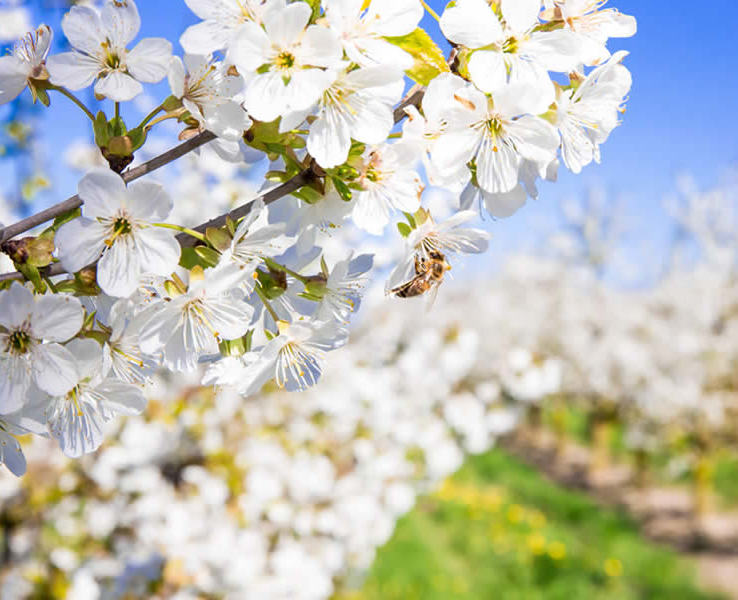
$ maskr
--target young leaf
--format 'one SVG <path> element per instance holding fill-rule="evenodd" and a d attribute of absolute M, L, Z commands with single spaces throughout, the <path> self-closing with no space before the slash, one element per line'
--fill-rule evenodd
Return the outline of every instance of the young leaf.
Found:
<path fill-rule="evenodd" d="M 418 28 L 404 36 L 384 38 L 391 43 L 396 45 L 410 54 L 414 60 L 414 66 L 405 72 L 414 81 L 425 86 L 433 79 L 440 74 L 450 70 L 443 53 L 428 34 L 422 28 Z"/>

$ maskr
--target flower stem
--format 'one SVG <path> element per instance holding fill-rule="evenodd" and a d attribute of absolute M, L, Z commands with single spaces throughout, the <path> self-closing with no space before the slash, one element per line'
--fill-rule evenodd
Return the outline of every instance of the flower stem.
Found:
<path fill-rule="evenodd" d="M 116 101 L 114 105 L 114 116 L 117 121 L 120 117 L 120 103 Z"/>
<path fill-rule="evenodd" d="M 94 122 L 95 117 L 92 113 L 75 95 L 70 92 L 65 88 L 53 85 L 48 88 L 58 92 L 65 96 L 77 105 L 85 114 L 90 120 Z"/>
<path fill-rule="evenodd" d="M 156 124 L 169 119 L 174 119 L 178 118 L 183 114 L 183 110 L 179 108 L 179 110 L 162 115 L 154 119 L 144 127 L 146 131 L 150 130 Z"/>
<path fill-rule="evenodd" d="M 275 325 L 280 320 L 277 314 L 269 302 L 269 301 L 258 283 L 253 287 L 256 293 L 266 309 L 275 322 Z"/>
<path fill-rule="evenodd" d="M 164 110 L 163 105 L 159 105 L 146 116 L 143 120 L 138 126 L 138 128 L 142 128 L 146 125 L 160 112 Z"/>
<path fill-rule="evenodd" d="M 275 261 L 268 257 L 264 257 L 263 259 L 266 265 L 270 268 L 274 270 L 281 271 L 285 273 L 290 275 L 300 281 L 304 284 L 309 281 L 307 277 L 302 275 Z"/>
<path fill-rule="evenodd" d="M 422 5 L 429 14 L 438 22 L 440 22 L 440 18 L 438 14 L 429 6 L 425 0 L 420 0 L 420 1 Z"/>
<path fill-rule="evenodd" d="M 175 230 L 186 234 L 199 240 L 204 243 L 209 245 L 206 238 L 203 234 L 196 231 L 179 225 L 166 223 L 156 223 L 153 225 L 160 227 Z"/>

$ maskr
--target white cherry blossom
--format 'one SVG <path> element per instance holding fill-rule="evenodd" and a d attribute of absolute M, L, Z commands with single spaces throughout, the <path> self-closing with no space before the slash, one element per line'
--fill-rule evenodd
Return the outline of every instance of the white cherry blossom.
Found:
<path fill-rule="evenodd" d="M 47 25 L 42 25 L 33 32 L 29 32 L 19 41 L 15 44 L 11 53 L 5 56 L 0 57 L 0 105 L 10 102 L 20 95 L 27 85 L 29 80 L 44 77 L 45 73 L 44 65 L 53 36 L 51 29 Z"/>
<path fill-rule="evenodd" d="M 509 192 L 518 185 L 520 168 L 525 158 L 537 162 L 552 162 L 559 144 L 557 132 L 549 122 L 527 113 L 536 102 L 536 89 L 526 86 L 509 86 L 502 88 L 490 98 L 471 86 L 465 86 L 454 93 L 454 106 L 448 116 L 448 125 L 439 142 L 434 147 L 431 158 L 436 167 L 444 172 L 473 160 L 475 165 L 476 182 L 480 188 L 491 193 L 502 193 Z"/>
<path fill-rule="evenodd" d="M 229 47 L 242 25 L 248 22 L 261 22 L 263 14 L 268 10 L 278 10 L 283 8 L 285 4 L 282 0 L 268 0 L 264 2 L 257 0 L 184 0 L 188 7 L 203 21 L 189 27 L 180 38 L 180 42 L 186 53 L 206 55 Z"/>
<path fill-rule="evenodd" d="M 364 154 L 364 162 L 360 170 L 359 176 L 355 184 L 359 189 L 353 192 L 353 205 L 352 218 L 356 225 L 374 235 L 380 235 L 389 222 L 393 211 L 397 210 L 413 213 L 419 208 L 423 185 L 418 174 L 414 169 L 417 158 L 412 146 L 404 144 L 384 144 L 379 146 L 367 148 Z"/>
<path fill-rule="evenodd" d="M 309 25 L 312 10 L 307 3 L 296 2 L 279 11 L 269 11 L 263 18 L 263 27 L 253 22 L 247 22 L 240 29 L 229 49 L 227 57 L 248 80 L 245 96 L 246 108 L 253 117 L 262 121 L 270 121 L 290 111 L 301 111 L 313 105 L 330 84 L 330 74 L 323 69 L 339 66 L 342 55 L 340 43 L 334 32 L 320 25 Z"/>
<path fill-rule="evenodd" d="M 9 289 L 0 292 L 0 415 L 17 411 L 26 403 L 35 386 L 49 394 L 64 394 L 75 384 L 77 373 L 74 358 L 62 344 L 80 332 L 84 317 L 84 310 L 78 298 L 64 294 L 36 295 L 15 281 Z"/>
<path fill-rule="evenodd" d="M 244 83 L 240 75 L 232 72 L 226 64 L 221 61 L 216 61 L 211 57 L 186 54 L 183 61 L 178 57 L 172 57 L 168 74 L 169 83 L 173 95 L 182 100 L 183 105 L 198 122 L 202 128 L 207 129 L 225 140 L 239 141 L 244 133 L 251 125 L 251 121 L 240 103 L 233 98 L 242 91 Z"/>
<path fill-rule="evenodd" d="M 74 90 L 85 88 L 95 82 L 94 90 L 97 95 L 119 102 L 131 100 L 143 91 L 142 83 L 156 83 L 166 76 L 172 52 L 172 44 L 164 38 L 144 38 L 130 51 L 126 47 L 136 36 L 140 28 L 140 18 L 134 0 L 107 0 L 100 11 L 91 6 L 74 6 L 62 19 L 62 29 L 73 48 L 73 52 L 67 52 L 51 56 L 46 63 L 53 83 Z"/>
<path fill-rule="evenodd" d="M 412 32 L 418 25 L 423 15 L 423 8 L 419 0 L 373 0 L 366 5 L 360 0 L 325 0 L 323 4 L 327 18 L 332 30 L 338 34 L 344 49 L 349 59 L 361 66 L 383 65 L 408 70 L 413 64 L 413 58 L 406 52 L 388 41 L 386 37 L 403 36 Z"/>
<path fill-rule="evenodd" d="M 561 133 L 562 147 L 562 158 L 567 167 L 575 173 L 581 172 L 582 168 L 593 161 L 600 162 L 600 144 L 605 142 L 611 132 L 619 123 L 618 117 L 624 101 L 631 87 L 631 77 L 629 72 L 620 62 L 628 52 L 620 52 L 613 55 L 606 63 L 595 69 L 576 88 L 569 90 L 560 89 L 557 96 L 556 125 Z"/>
<path fill-rule="evenodd" d="M 175 290 L 173 285 L 166 291 L 161 291 L 158 296 L 141 315 L 142 323 L 139 335 L 140 348 L 149 355 L 161 353 L 164 365 L 175 371 L 192 371 L 201 355 L 218 353 L 218 343 L 222 340 L 232 340 L 242 337 L 247 331 L 252 320 L 254 310 L 237 291 L 238 287 L 250 273 L 242 267 L 231 264 L 223 264 L 218 267 L 189 273 L 189 281 L 184 282 Z"/>
<path fill-rule="evenodd" d="M 141 390 L 138 386 L 123 382 L 108 375 L 108 370 L 104 366 L 100 343 L 90 339 L 74 339 L 66 346 L 74 357 L 77 366 L 78 376 L 73 388 L 65 394 L 56 396 L 49 400 L 45 410 L 49 432 L 58 442 L 63 453 L 73 458 L 95 451 L 103 441 L 103 428 L 105 423 L 117 415 L 136 415 L 141 413 L 147 404 Z"/>
<path fill-rule="evenodd" d="M 323 168 L 331 168 L 345 162 L 348 156 L 352 139 L 369 144 L 378 144 L 385 140 L 393 126 L 393 108 L 402 95 L 404 83 L 401 71 L 387 66 L 338 71 L 334 80 L 321 96 L 315 121 L 311 124 L 307 144 L 308 151 Z"/>
<path fill-rule="evenodd" d="M 172 201 L 161 185 L 151 182 L 139 182 L 126 186 L 121 177 L 109 169 L 93 169 L 79 183 L 78 194 L 84 202 L 81 217 L 63 225 L 58 231 L 55 238 L 60 260 L 67 271 L 76 272 L 98 259 L 97 280 L 102 290 L 110 296 L 127 297 L 137 289 L 142 275 L 148 274 L 167 276 L 173 272 L 178 263 L 181 250 L 173 231 L 152 225 L 166 219 L 172 208 Z"/>
<path fill-rule="evenodd" d="M 322 321 L 335 320 L 347 325 L 350 314 L 358 310 L 363 289 L 367 282 L 368 278 L 367 274 L 373 266 L 373 255 L 363 254 L 354 258 L 352 253 L 346 258 L 337 262 L 327 275 L 325 282 L 320 291 L 322 296 L 312 318 Z"/>

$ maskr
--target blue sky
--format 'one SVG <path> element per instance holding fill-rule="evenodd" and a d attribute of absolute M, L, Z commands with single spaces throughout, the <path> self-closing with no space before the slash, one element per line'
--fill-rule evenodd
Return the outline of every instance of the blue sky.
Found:
<path fill-rule="evenodd" d="M 661 206 L 662 199 L 673 190 L 675 176 L 685 173 L 691 173 L 701 185 L 708 186 L 717 181 L 727 169 L 738 164 L 738 78 L 735 65 L 734 3 L 723 0 L 700 3 L 684 0 L 665 2 L 650 0 L 611 0 L 610 5 L 637 17 L 639 30 L 635 38 L 610 40 L 610 50 L 625 49 L 631 52 L 625 63 L 633 73 L 634 83 L 623 124 L 603 147 L 602 165 L 589 165 L 579 177 L 561 169 L 559 183 L 541 185 L 541 197 L 510 219 L 487 223 L 495 236 L 491 251 L 493 261 L 515 248 L 532 245 L 539 223 L 556 218 L 559 200 L 581 194 L 592 186 L 602 186 L 614 198 L 625 197 L 628 217 L 641 234 L 659 244 L 668 234 Z M 86 137 L 87 121 L 64 98 L 54 97 L 54 111 L 42 115 L 44 131 L 50 142 L 45 158 L 54 177 L 53 200 L 65 197 L 75 190 L 75 178 L 53 159 L 53 148 L 64 144 L 67 140 Z M 175 41 L 175 52 L 182 52 L 177 41 L 182 31 L 197 20 L 181 0 L 138 2 L 143 24 L 140 36 L 162 36 Z M 36 16 L 52 25 L 57 25 L 61 12 L 48 9 L 49 0 L 37 0 L 26 4 L 34 7 Z M 440 34 L 435 22 L 427 15 L 422 23 L 436 39 Z M 165 84 L 146 88 L 158 96 L 169 94 Z M 430 0 L 431 6 L 441 13 L 444 2 Z M 0 178 L 8 167 L 0 165 Z"/>

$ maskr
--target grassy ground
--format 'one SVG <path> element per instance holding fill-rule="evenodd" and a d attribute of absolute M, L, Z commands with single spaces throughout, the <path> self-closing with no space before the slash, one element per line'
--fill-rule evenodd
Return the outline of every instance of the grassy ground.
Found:
<path fill-rule="evenodd" d="M 617 512 L 600 508 L 583 495 L 557 487 L 503 452 L 496 451 L 473 458 L 435 494 L 422 500 L 414 511 L 401 520 L 391 541 L 381 549 L 361 591 L 340 598 L 344 600 L 498 600 L 604 600 L 657 599 L 682 600 L 718 598 L 699 591 L 695 586 L 692 566 L 669 551 L 646 542 L 629 519 Z"/>

